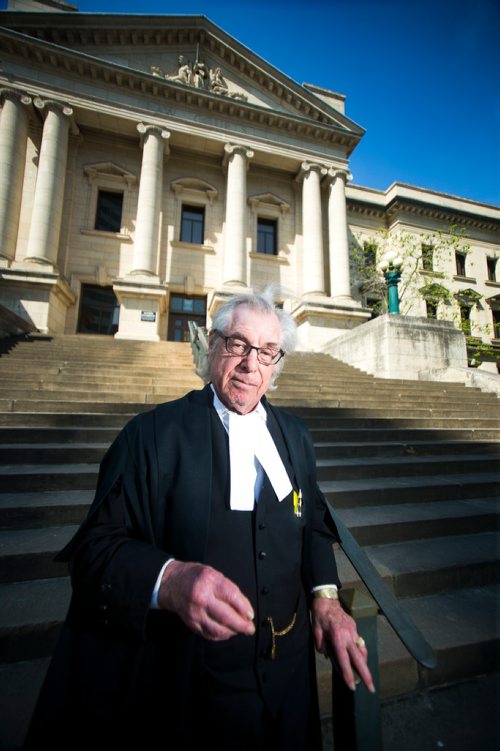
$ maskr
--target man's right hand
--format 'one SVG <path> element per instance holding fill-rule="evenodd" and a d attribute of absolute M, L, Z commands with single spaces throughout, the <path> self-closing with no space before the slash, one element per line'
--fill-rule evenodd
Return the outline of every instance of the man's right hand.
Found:
<path fill-rule="evenodd" d="M 255 627 L 253 622 L 254 614 L 251 604 L 234 583 L 212 567 L 193 562 L 182 562 L 174 560 L 166 568 L 163 574 L 158 594 L 158 603 L 159 607 L 176 613 L 190 630 L 208 640 L 217 641 L 226 640 L 237 634 L 251 635 L 255 633 Z"/>

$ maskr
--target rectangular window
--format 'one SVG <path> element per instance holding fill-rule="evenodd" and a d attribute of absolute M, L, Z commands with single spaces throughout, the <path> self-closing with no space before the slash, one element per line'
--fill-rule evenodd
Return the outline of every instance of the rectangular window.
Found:
<path fill-rule="evenodd" d="M 277 221 L 272 219 L 257 218 L 257 252 L 272 255 L 277 255 Z"/>
<path fill-rule="evenodd" d="M 180 237 L 180 241 L 201 245 L 204 241 L 204 231 L 205 209 L 203 206 L 198 206 L 182 205 L 182 213 Z"/>
<path fill-rule="evenodd" d="M 189 321 L 193 321 L 202 327 L 206 327 L 206 297 L 192 296 L 191 297 L 178 294 L 173 294 L 170 299 L 168 330 L 168 341 L 188 342 L 190 337 L 189 326 Z"/>
<path fill-rule="evenodd" d="M 491 281 L 496 281 L 496 269 L 497 259 L 495 258 L 487 258 L 487 264 L 488 280 Z"/>
<path fill-rule="evenodd" d="M 95 225 L 96 230 L 118 233 L 121 231 L 122 222 L 123 192 L 114 192 L 103 190 L 98 191 Z"/>
<path fill-rule="evenodd" d="M 456 275 L 464 277 L 466 276 L 466 258 L 465 254 L 458 252 L 455 253 L 456 267 Z"/>
<path fill-rule="evenodd" d="M 433 319 L 437 319 L 437 303 L 427 300 L 426 301 L 426 312 L 427 318 Z"/>
<path fill-rule="evenodd" d="M 426 271 L 433 271 L 433 245 L 422 244 L 422 268 Z"/>
<path fill-rule="evenodd" d="M 492 310 L 493 322 L 494 334 L 494 338 L 500 339 L 500 310 Z"/>

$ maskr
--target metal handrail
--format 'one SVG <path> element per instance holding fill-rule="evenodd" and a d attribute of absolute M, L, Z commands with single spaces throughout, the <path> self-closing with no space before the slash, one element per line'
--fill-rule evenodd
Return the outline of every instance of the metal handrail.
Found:
<path fill-rule="evenodd" d="M 195 321 L 188 321 L 188 324 L 190 336 L 190 340 L 196 372 L 202 369 L 208 350 L 208 341 L 206 328 L 199 326 Z"/>

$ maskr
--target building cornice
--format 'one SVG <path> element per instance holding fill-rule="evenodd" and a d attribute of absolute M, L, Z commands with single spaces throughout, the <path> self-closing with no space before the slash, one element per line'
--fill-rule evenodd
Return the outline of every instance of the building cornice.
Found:
<path fill-rule="evenodd" d="M 340 126 L 327 116 L 320 116 L 316 109 L 314 113 L 318 118 L 286 113 L 201 90 L 95 57 L 82 52 L 76 51 L 8 29 L 0 28 L 0 48 L 4 53 L 2 68 L 9 75 L 8 64 L 5 54 L 21 58 L 24 64 L 33 64 L 37 70 L 44 68 L 61 71 L 64 75 L 75 76 L 99 83 L 126 89 L 138 95 L 159 97 L 172 103 L 193 106 L 210 114 L 221 115 L 226 118 L 232 118 L 271 130 L 340 146 L 350 154 L 360 140 L 362 133 L 353 133 Z M 129 29 L 126 33 L 133 36 L 135 30 Z"/>
<path fill-rule="evenodd" d="M 346 196 L 348 209 L 351 215 L 355 215 L 375 218 L 384 223 L 390 224 L 403 214 L 422 218 L 426 220 L 432 219 L 441 222 L 494 232 L 500 232 L 500 208 L 495 206 L 466 199 L 433 190 L 428 190 L 402 183 L 394 183 L 386 191 L 382 191 L 355 185 L 347 186 Z"/>
<path fill-rule="evenodd" d="M 397 217 L 400 213 L 410 214 L 414 216 L 437 220 L 441 222 L 446 222 L 450 224 L 458 224 L 464 227 L 471 227 L 496 232 L 500 232 L 500 216 L 499 219 L 483 217 L 470 211 L 463 210 L 455 208 L 433 205 L 431 201 L 427 202 L 422 200 L 418 200 L 407 198 L 395 198 L 388 205 L 386 209 L 386 215 L 390 221 Z"/>

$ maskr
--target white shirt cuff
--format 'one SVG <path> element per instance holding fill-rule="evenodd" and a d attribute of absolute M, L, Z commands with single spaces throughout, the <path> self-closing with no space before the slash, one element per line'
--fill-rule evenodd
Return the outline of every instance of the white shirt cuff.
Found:
<path fill-rule="evenodd" d="M 170 558 L 165 562 L 160 571 L 157 579 L 155 585 L 152 595 L 150 603 L 150 609 L 159 609 L 158 598 L 159 589 L 161 584 L 163 574 L 166 568 L 171 562 L 175 560 L 174 558 Z"/>

